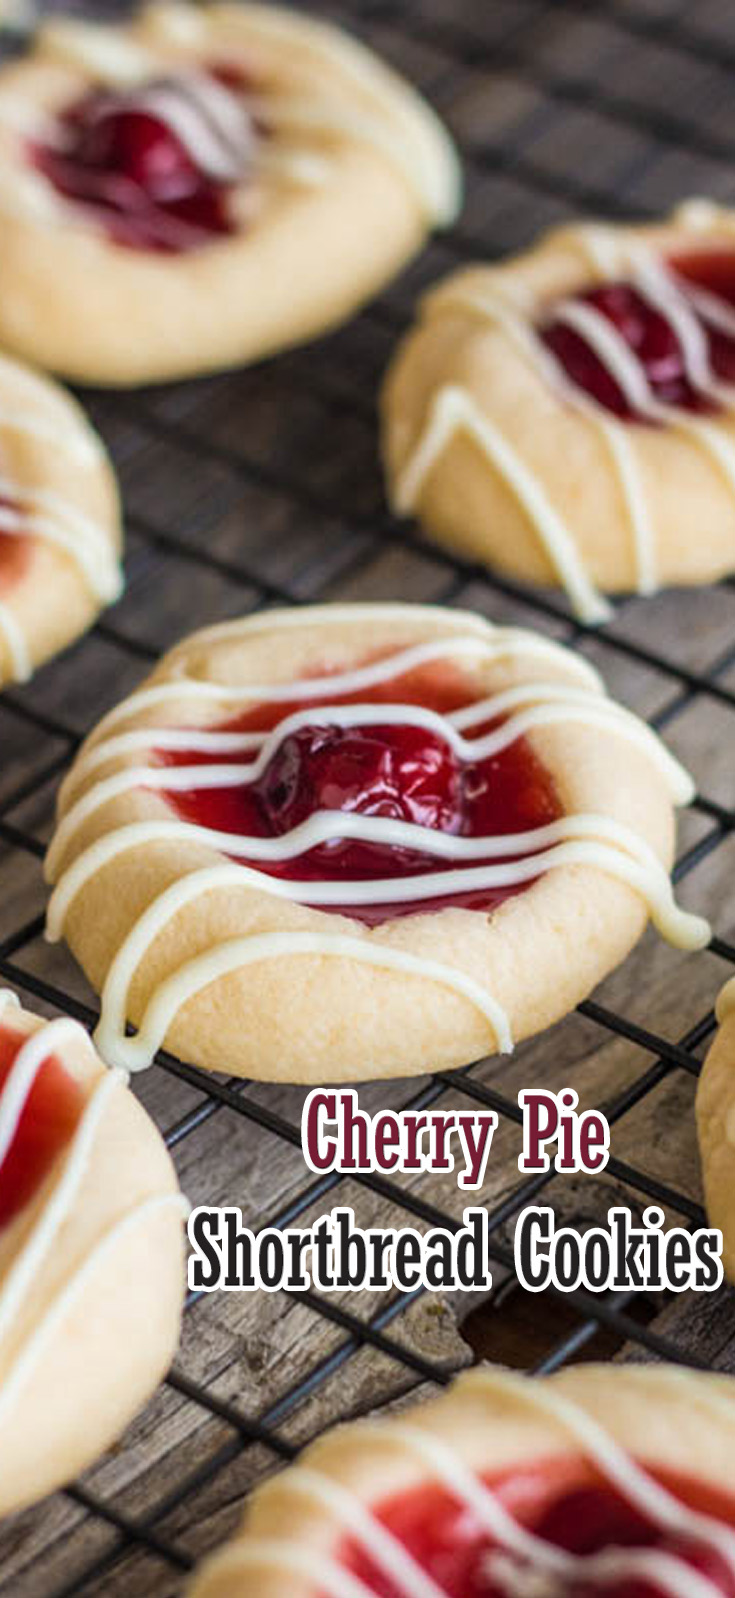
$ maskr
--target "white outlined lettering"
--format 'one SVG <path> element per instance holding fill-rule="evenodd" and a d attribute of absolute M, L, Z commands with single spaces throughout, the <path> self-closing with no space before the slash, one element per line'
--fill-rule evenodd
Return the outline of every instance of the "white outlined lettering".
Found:
<path fill-rule="evenodd" d="M 581 1287 L 590 1292 L 656 1290 L 666 1287 L 677 1293 L 692 1289 L 709 1293 L 720 1286 L 724 1275 L 721 1257 L 723 1236 L 719 1230 L 704 1228 L 691 1231 L 677 1226 L 664 1231 L 665 1212 L 658 1206 L 649 1206 L 643 1213 L 643 1226 L 635 1226 L 629 1209 L 618 1206 L 608 1210 L 608 1228 L 596 1227 L 582 1233 L 569 1226 L 557 1226 L 554 1209 L 543 1206 L 527 1206 L 518 1215 L 514 1245 L 516 1272 L 521 1283 L 529 1292 L 541 1292 L 550 1287 L 567 1293 Z"/>
<path fill-rule="evenodd" d="M 211 1208 L 200 1206 L 189 1216 L 188 1235 L 192 1250 L 188 1266 L 188 1284 L 191 1291 L 208 1292 L 219 1290 L 307 1291 L 312 1286 L 323 1292 L 364 1290 L 413 1292 L 417 1289 L 487 1291 L 493 1286 L 490 1266 L 488 1214 L 484 1208 L 465 1208 L 462 1225 L 455 1228 L 434 1227 L 424 1232 L 413 1229 L 358 1228 L 351 1207 L 337 1207 L 319 1218 L 311 1229 L 265 1228 L 257 1233 L 243 1225 L 241 1211 L 235 1207 Z"/>
<path fill-rule="evenodd" d="M 498 1118 L 496 1111 L 381 1111 L 373 1116 L 359 1107 L 356 1089 L 325 1090 L 315 1089 L 307 1094 L 302 1113 L 301 1133 L 303 1154 L 308 1167 L 319 1175 L 334 1171 L 346 1174 L 440 1172 L 453 1172 L 458 1164 L 451 1145 L 457 1139 L 463 1160 L 457 1179 L 461 1191 L 477 1191 L 483 1184 Z"/>
<path fill-rule="evenodd" d="M 532 1089 L 519 1091 L 518 1100 L 523 1116 L 523 1150 L 518 1162 L 519 1169 L 523 1174 L 549 1172 L 551 1161 L 545 1147 L 551 1143 L 558 1145 L 553 1167 L 562 1174 L 583 1172 L 598 1175 L 606 1166 L 609 1156 L 609 1125 L 603 1114 L 596 1110 L 577 1111 L 578 1095 L 574 1089 L 566 1088 L 557 1093 L 547 1090 Z"/>

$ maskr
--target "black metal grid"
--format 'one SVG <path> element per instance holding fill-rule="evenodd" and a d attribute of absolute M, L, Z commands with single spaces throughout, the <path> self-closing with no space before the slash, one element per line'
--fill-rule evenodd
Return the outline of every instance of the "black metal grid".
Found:
<path fill-rule="evenodd" d="M 670 730 L 693 708 L 726 716 L 731 738 L 735 725 L 735 634 L 703 668 L 679 662 L 676 636 L 665 650 L 647 642 L 641 601 L 625 601 L 608 627 L 594 631 L 572 620 L 563 597 L 530 592 L 424 546 L 413 530 L 394 522 L 379 503 L 373 466 L 374 404 L 365 368 L 365 348 L 386 350 L 403 325 L 416 287 L 458 259 L 498 253 L 525 242 L 546 222 L 589 210 L 644 217 L 695 187 L 735 199 L 735 122 L 726 102 L 735 61 L 735 19 L 724 0 L 692 8 L 678 0 L 498 0 L 490 7 L 473 0 L 426 0 L 412 9 L 403 0 L 334 3 L 326 13 L 351 23 L 418 79 L 463 134 L 464 107 L 480 94 L 492 108 L 487 127 L 481 113 L 462 142 L 469 179 L 469 206 L 454 233 L 435 244 L 409 278 L 368 310 L 326 350 L 283 357 L 272 394 L 267 373 L 245 380 L 241 439 L 209 438 L 196 409 L 230 404 L 235 377 L 132 397 L 90 396 L 93 413 L 131 477 L 140 477 L 147 450 L 169 452 L 187 465 L 192 496 L 199 476 L 227 498 L 218 474 L 264 505 L 274 499 L 309 530 L 286 545 L 285 572 L 259 550 L 243 559 L 236 541 L 212 548 L 201 528 L 169 511 L 130 505 L 128 579 L 137 594 L 186 564 L 194 587 L 211 579 L 227 587 L 229 612 L 340 595 L 379 562 L 394 561 L 401 574 L 391 597 L 417 597 L 412 580 L 430 581 L 433 602 L 475 601 L 499 619 L 521 607 L 526 619 L 603 659 L 648 671 L 665 690 L 651 723 Z M 314 1392 L 368 1344 L 405 1371 L 405 1385 L 447 1382 L 448 1369 L 406 1346 L 395 1331 L 414 1295 L 398 1295 L 369 1318 L 311 1292 L 303 1301 L 341 1334 L 311 1370 L 259 1414 L 217 1396 L 177 1367 L 167 1380 L 176 1393 L 226 1427 L 224 1442 L 142 1514 L 133 1515 L 81 1484 L 67 1490 L 75 1504 L 113 1533 L 72 1579 L 43 1588 L 43 1598 L 102 1592 L 106 1577 L 134 1547 L 147 1554 L 135 1591 L 147 1598 L 192 1561 L 180 1538 L 157 1529 L 245 1451 L 261 1446 L 270 1464 L 289 1459 L 295 1450 L 285 1423 Z M 0 858 L 36 869 L 44 847 L 34 823 L 34 809 L 65 770 L 83 729 L 61 708 L 48 667 L 32 687 L 2 695 L 0 737 L 37 733 L 48 739 L 49 757 L 4 792 L 0 806 Z M 590 1028 L 627 1041 L 645 1064 L 604 1107 L 613 1127 L 675 1073 L 697 1074 L 700 1050 L 715 1024 L 709 1009 L 673 1042 L 621 1012 L 591 1000 L 579 1008 Z M 686 1347 L 648 1328 L 635 1294 L 598 1298 L 580 1291 L 563 1297 L 570 1326 L 550 1334 L 538 1367 L 548 1371 L 577 1356 L 606 1329 L 612 1339 L 656 1356 L 697 1363 Z M 352 499 L 349 459 L 342 482 L 330 480 L 326 445 L 304 468 L 248 439 L 248 402 L 284 405 L 303 382 L 328 425 L 330 452 L 339 452 L 340 428 L 361 469 Z M 299 1149 L 299 1128 L 250 1084 L 211 1077 L 162 1053 L 158 1068 L 197 1092 L 196 1105 L 165 1131 L 174 1152 L 216 1114 L 239 1117 Z M 161 605 L 161 632 L 141 636 L 125 606 L 105 619 L 73 654 L 64 680 L 81 693 L 95 640 L 111 651 L 117 672 L 139 671 L 179 632 L 205 619 L 197 613 L 172 629 Z M 0 976 L 27 997 L 94 1023 L 95 1014 L 78 996 L 33 971 L 33 950 L 43 931 L 38 914 L 11 929 L 0 941 Z M 694 806 L 698 834 L 676 863 L 679 883 L 725 843 L 735 827 L 735 798 L 707 794 L 706 774 Z M 402 1104 L 427 1107 L 451 1091 L 517 1122 L 518 1106 L 472 1068 L 407 1086 Z M 658 1202 L 693 1226 L 703 1220 L 699 1206 L 653 1173 L 612 1157 L 608 1170 L 637 1200 Z M 553 1174 L 524 1180 L 489 1216 L 491 1259 L 513 1273 L 506 1231 L 515 1214 L 553 1181 Z M 354 1179 L 394 1205 L 396 1216 L 450 1227 L 459 1223 L 403 1184 L 373 1175 Z M 289 1226 L 315 1202 L 336 1197 L 343 1178 L 307 1176 L 300 1191 L 266 1219 L 270 1225 Z M 735 944 L 715 936 L 712 992 L 735 961 Z M 598 130 L 592 156 L 579 161 L 583 129 Z"/>

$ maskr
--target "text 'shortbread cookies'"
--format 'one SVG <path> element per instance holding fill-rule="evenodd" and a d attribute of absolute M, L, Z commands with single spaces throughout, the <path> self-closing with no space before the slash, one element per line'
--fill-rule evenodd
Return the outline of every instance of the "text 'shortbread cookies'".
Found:
<path fill-rule="evenodd" d="M 90 626 L 102 608 L 117 598 L 122 588 L 120 518 L 115 480 L 102 443 L 73 399 L 53 382 L 0 355 L 0 686 L 29 678 L 35 668 L 69 644 Z"/>
<path fill-rule="evenodd" d="M 298 1462 L 255 1490 L 240 1533 L 202 1565 L 188 1590 L 189 1598 L 573 1598 L 732 1598 L 735 1593 L 735 1499 L 730 1482 L 735 1434 L 735 1389 L 731 1378 L 704 1375 L 669 1366 L 586 1366 L 537 1380 L 484 1367 L 460 1377 L 442 1397 L 398 1415 L 338 1427 L 308 1447 Z"/>
<path fill-rule="evenodd" d="M 437 541 L 524 581 L 563 586 L 581 617 L 599 621 L 608 612 L 602 594 L 712 581 L 735 570 L 735 214 L 705 202 L 689 202 L 662 224 L 637 227 L 585 223 L 553 231 L 522 257 L 461 270 L 433 289 L 424 300 L 417 324 L 400 347 L 383 391 L 384 451 L 391 495 L 398 512 L 415 513 Z"/>
<path fill-rule="evenodd" d="M 419 95 L 365 46 L 326 22 L 278 6 L 226 4 L 192 6 L 175 1 L 147 6 L 129 26 L 66 19 L 42 25 L 27 57 L 0 68 L 0 205 L 4 243 L 0 263 L 0 343 L 54 371 L 85 381 L 123 385 L 160 380 L 249 361 L 313 336 L 347 318 L 419 249 L 431 228 L 451 221 L 460 199 L 458 169 L 449 136 Z"/>
<path fill-rule="evenodd" d="M 408 605 L 321 606 L 269 613 L 199 631 L 167 654 L 144 686 L 105 717 L 83 747 L 61 790 L 57 826 L 47 859 L 50 937 L 65 937 L 103 1001 L 97 1043 L 107 1062 L 144 1067 L 163 1043 L 191 1062 L 244 1075 L 295 1081 L 351 1080 L 460 1065 L 537 1031 L 561 1017 L 628 953 L 650 918 L 679 947 L 700 948 L 709 935 L 706 923 L 675 905 L 668 874 L 674 845 L 674 807 L 692 797 L 691 781 L 646 725 L 607 697 L 596 672 L 580 657 L 534 632 L 495 626 L 472 613 Z"/>
<path fill-rule="evenodd" d="M 0 1514 L 16 1510 L 40 1498 L 88 1466 L 118 1436 L 164 1376 L 177 1344 L 184 1287 L 183 1202 L 168 1153 L 153 1123 L 129 1091 L 123 1073 L 105 1069 L 81 1026 L 65 1018 L 48 1023 L 20 1008 L 11 992 L 0 991 L 0 1466 Z"/>

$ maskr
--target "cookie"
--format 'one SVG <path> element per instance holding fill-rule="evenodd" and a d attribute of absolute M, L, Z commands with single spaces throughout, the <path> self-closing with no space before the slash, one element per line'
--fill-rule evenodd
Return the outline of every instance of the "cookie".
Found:
<path fill-rule="evenodd" d="M 361 43 L 327 23 L 275 6 L 221 4 L 199 7 L 173 2 L 147 6 L 130 25 L 112 26 L 65 18 L 41 26 L 29 56 L 0 69 L 0 195 L 4 240 L 0 273 L 0 343 L 45 367 L 82 381 L 121 385 L 168 379 L 257 359 L 340 324 L 392 277 L 421 246 L 431 228 L 451 221 L 459 203 L 458 165 L 449 137 L 422 98 Z"/>
<path fill-rule="evenodd" d="M 146 684 L 104 719 L 84 745 L 63 786 L 46 870 L 53 887 L 47 934 L 66 939 L 102 1000 L 97 1042 L 105 1060 L 134 1069 L 148 1065 L 162 1043 L 195 1064 L 253 1077 L 303 1082 L 404 1075 L 466 1063 L 552 1024 L 629 952 L 651 915 L 663 933 L 681 947 L 698 948 L 708 939 L 707 923 L 675 906 L 668 875 L 674 840 L 674 805 L 691 798 L 692 782 L 643 722 L 607 698 L 597 674 L 582 658 L 533 632 L 497 627 L 473 613 L 409 605 L 367 604 L 268 612 L 198 632 L 164 657 Z"/>
<path fill-rule="evenodd" d="M 32 1504 L 89 1465 L 117 1437 L 163 1378 L 177 1343 L 184 1287 L 182 1215 L 184 1207 L 168 1152 L 152 1122 L 127 1089 L 124 1074 L 106 1070 L 81 1026 L 65 1018 L 48 1023 L 20 1008 L 13 994 L 0 991 L 0 1432 L 0 1514 Z"/>
<path fill-rule="evenodd" d="M 699 1079 L 696 1102 L 697 1127 L 707 1212 L 711 1224 L 722 1231 L 723 1241 L 722 1257 L 726 1275 L 735 1280 L 735 979 L 731 979 L 722 990 L 717 1005 L 718 1031 L 705 1059 Z"/>
<path fill-rule="evenodd" d="M 708 583 L 735 569 L 735 214 L 705 202 L 690 202 L 659 225 L 636 227 L 583 223 L 553 231 L 522 257 L 456 272 L 429 293 L 389 372 L 383 395 L 384 454 L 391 498 L 399 514 L 415 514 L 437 542 L 524 582 L 562 586 L 581 619 L 599 622 L 610 612 L 603 595 L 631 591 L 648 595 L 662 585 Z"/>
<path fill-rule="evenodd" d="M 0 686 L 28 679 L 36 667 L 72 642 L 90 626 L 102 608 L 117 598 L 122 589 L 120 516 L 115 479 L 101 442 L 72 398 L 49 380 L 0 355 Z"/>
<path fill-rule="evenodd" d="M 194 1576 L 188 1598 L 424 1598 L 566 1598 L 570 1593 L 659 1594 L 672 1598 L 729 1598 L 735 1591 L 735 1500 L 729 1487 L 735 1431 L 735 1391 L 731 1378 L 689 1372 L 672 1366 L 583 1366 L 536 1379 L 485 1367 L 461 1376 L 442 1397 L 383 1420 L 367 1420 L 336 1428 L 308 1447 L 298 1462 L 255 1490 L 241 1531 Z"/>

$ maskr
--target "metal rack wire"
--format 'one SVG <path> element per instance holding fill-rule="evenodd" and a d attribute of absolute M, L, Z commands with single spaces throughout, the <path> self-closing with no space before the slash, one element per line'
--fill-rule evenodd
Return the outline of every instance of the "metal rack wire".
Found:
<path fill-rule="evenodd" d="M 73 651 L 57 689 L 53 667 L 0 701 L 0 744 L 7 781 L 0 791 L 0 875 L 11 924 L 0 923 L 0 977 L 29 999 L 94 1022 L 87 1000 L 42 972 L 42 914 L 12 916 L 14 885 L 43 855 L 40 817 L 84 730 L 85 717 L 61 707 L 82 697 L 100 646 L 109 652 L 109 676 L 133 679 L 172 637 L 208 618 L 200 610 L 211 597 L 215 615 L 336 596 L 370 580 L 391 584 L 391 595 L 473 603 L 497 617 L 517 616 L 595 654 L 604 669 L 621 665 L 653 675 L 659 690 L 652 724 L 670 730 L 694 707 L 721 714 L 735 737 L 735 627 L 706 666 L 690 663 L 674 637 L 664 649 L 647 639 L 640 601 L 621 603 L 611 624 L 597 632 L 572 621 L 563 598 L 524 589 L 424 546 L 414 531 L 391 520 L 380 501 L 374 455 L 374 389 L 383 357 L 403 323 L 416 288 L 453 262 L 520 246 L 545 223 L 586 210 L 644 217 L 695 187 L 735 199 L 735 121 L 727 103 L 735 60 L 735 19 L 725 0 L 709 0 L 694 11 L 678 0 L 505 0 L 483 8 L 473 0 L 336 1 L 322 10 L 352 25 L 408 71 L 448 114 L 464 143 L 469 183 L 469 208 L 453 235 L 436 243 L 409 276 L 322 350 L 298 352 L 259 372 L 133 396 L 91 395 L 92 412 L 116 454 L 128 492 L 128 580 L 133 598 L 144 596 L 142 632 L 134 604 L 126 602 Z M 77 1511 L 108 1531 L 99 1548 L 61 1580 L 38 1573 L 38 1598 L 91 1597 L 133 1549 L 141 1553 L 134 1591 L 152 1598 L 192 1563 L 185 1541 L 161 1528 L 248 1450 L 261 1450 L 264 1469 L 296 1451 L 285 1423 L 367 1345 L 405 1372 L 405 1385 L 448 1381 L 450 1372 L 400 1337 L 401 1322 L 416 1295 L 398 1295 L 371 1316 L 310 1292 L 303 1302 L 332 1329 L 324 1354 L 258 1415 L 202 1384 L 182 1360 L 167 1380 L 179 1398 L 222 1425 L 222 1440 L 141 1513 L 121 1510 L 119 1503 L 81 1484 L 68 1489 Z M 598 1298 L 580 1291 L 564 1296 L 564 1327 L 549 1308 L 547 1337 L 535 1364 L 548 1371 L 596 1344 L 604 1328 L 610 1347 L 628 1343 L 654 1357 L 695 1360 L 688 1348 L 653 1329 L 643 1294 Z M 591 1031 L 624 1041 L 645 1062 L 603 1106 L 613 1128 L 677 1072 L 693 1076 L 714 1019 L 708 1009 L 674 1042 L 619 1009 L 591 1000 L 579 1008 Z M 191 1106 L 165 1131 L 174 1153 L 191 1146 L 214 1115 L 237 1118 L 299 1151 L 299 1127 L 251 1084 L 209 1076 L 164 1054 L 158 1069 L 190 1091 Z M 722 848 L 735 828 L 735 797 L 709 792 L 706 771 L 695 804 L 696 836 L 676 862 L 679 882 Z M 486 1082 L 479 1066 L 406 1087 L 400 1103 L 425 1108 L 450 1092 L 498 1111 L 503 1124 L 520 1119 L 516 1101 Z M 655 1201 L 693 1225 L 702 1222 L 698 1204 L 650 1170 L 613 1157 L 608 1172 L 630 1195 L 630 1202 Z M 508 1229 L 516 1213 L 549 1185 L 552 1175 L 525 1179 L 489 1213 L 490 1258 L 513 1278 Z M 455 1227 L 458 1221 L 403 1182 L 372 1175 L 356 1179 L 404 1219 Z M 267 1224 L 284 1227 L 339 1192 L 340 1177 L 315 1178 L 307 1172 Z M 220 502 L 224 526 L 234 505 L 237 526 L 212 538 L 200 500 Z M 712 944 L 716 986 L 735 959 L 735 944 L 718 935 Z M 49 748 L 15 781 L 13 763 L 37 734 Z M 286 444 L 248 430 L 259 407 L 275 418 Z M 168 582 L 192 601 L 171 617 L 165 603 Z M 244 540 L 244 518 L 267 521 L 267 538 Z M 170 457 L 188 472 L 183 497 L 174 487 L 174 468 L 160 469 Z M 150 504 L 140 490 L 153 458 L 156 495 Z M 735 621 L 735 583 L 721 586 Z M 220 426 L 228 409 L 240 417 L 236 428 Z M 282 518 L 282 537 L 269 532 L 276 511 Z"/>

